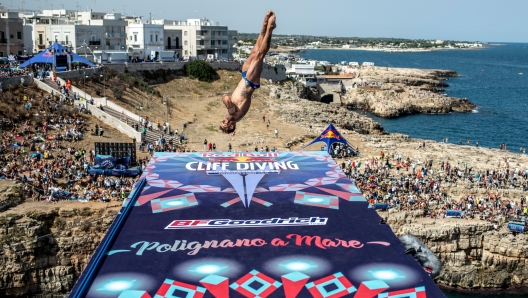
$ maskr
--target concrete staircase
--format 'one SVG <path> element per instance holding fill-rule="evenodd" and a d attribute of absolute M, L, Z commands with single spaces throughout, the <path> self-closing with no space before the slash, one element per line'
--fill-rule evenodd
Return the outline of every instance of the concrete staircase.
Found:
<path fill-rule="evenodd" d="M 86 105 L 91 114 L 99 119 L 103 122 L 124 134 L 139 141 L 141 140 L 141 132 L 136 130 L 129 125 L 131 125 L 138 122 L 139 116 L 109 101 L 105 100 L 105 98 L 94 98 L 94 105 L 91 105 L 85 101 L 78 100 L 74 101 L 75 105 L 81 104 Z M 34 81 L 40 89 L 49 93 L 60 94 L 56 83 L 50 78 L 46 78 L 42 81 L 34 80 Z M 154 141 L 158 139 L 162 132 L 157 131 L 153 132 L 147 133 L 147 141 Z M 84 95 L 85 92 L 76 87 L 72 86 L 72 90 L 70 91 L 70 95 L 75 92 L 80 95 Z M 57 79 L 61 80 L 61 86 L 66 84 L 66 82 L 58 77 Z M 86 98 L 91 99 L 92 97 L 88 94 L 86 94 Z M 103 109 L 98 108 L 103 105 Z M 129 124 L 125 124 L 127 119 Z M 124 118 L 125 115 L 128 118 Z"/>
<path fill-rule="evenodd" d="M 131 113 L 123 108 L 117 110 L 115 105 L 104 105 L 108 103 L 102 98 L 98 98 L 97 101 L 94 97 L 94 105 L 89 105 L 90 110 L 94 109 L 98 109 L 112 116 L 122 122 L 131 127 L 136 124 L 138 124 L 138 132 L 140 133 L 142 129 L 141 125 L 139 123 L 139 116 L 133 117 L 130 115 Z M 153 143 L 164 135 L 163 131 L 156 129 L 158 128 L 154 126 L 152 130 L 147 130 L 146 134 L 145 139 L 147 143 Z M 57 89 L 55 93 L 59 93 L 56 82 L 55 82 L 50 78 L 46 78 L 43 82 L 47 85 L 54 89 Z M 70 91 L 73 92 L 77 92 L 80 96 L 84 95 L 84 91 Z M 79 89 L 79 88 L 72 86 L 72 90 Z M 92 97 L 88 94 L 85 96 L 89 99 Z M 62 80 L 61 85 L 62 87 Z"/>

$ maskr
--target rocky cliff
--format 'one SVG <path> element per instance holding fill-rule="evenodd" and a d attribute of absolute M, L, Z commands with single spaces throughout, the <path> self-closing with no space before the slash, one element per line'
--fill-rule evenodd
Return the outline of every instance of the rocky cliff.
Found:
<path fill-rule="evenodd" d="M 421 212 L 412 213 L 398 212 L 390 213 L 382 212 L 381 216 L 386 218 L 392 229 L 397 235 L 410 234 L 417 236 L 441 259 L 443 266 L 442 272 L 436 280 L 440 285 L 475 290 L 496 290 L 511 287 L 519 287 L 525 285 L 528 281 L 528 242 L 525 235 L 520 234 L 515 236 L 507 231 L 504 227 L 497 232 L 491 223 L 480 221 L 469 221 L 457 219 L 445 219 L 439 220 L 425 219 L 421 217 Z"/>
<path fill-rule="evenodd" d="M 305 126 L 316 125 L 324 127 L 331 123 L 339 125 L 340 129 L 353 131 L 362 134 L 386 134 L 382 126 L 377 122 L 372 119 L 349 110 L 343 106 L 332 104 L 326 104 L 317 102 L 318 98 L 316 91 L 297 82 L 286 82 L 281 86 L 270 86 L 270 97 L 275 99 L 268 102 L 269 108 L 277 113 L 282 120 L 292 123 L 296 123 Z M 279 93 L 281 98 L 276 98 Z"/>
<path fill-rule="evenodd" d="M 115 210 L 105 208 L 97 209 L 84 208 L 80 209 L 58 209 L 40 212 L 36 211 L 19 214 L 10 213 L 0 218 L 0 240 L 2 248 L 0 252 L 0 297 L 62 297 L 69 292 L 101 240 L 116 214 Z M 62 232 L 36 240 L 37 237 L 58 232 Z"/>
<path fill-rule="evenodd" d="M 0 235 L 3 249 L 0 254 L 0 297 L 63 297 L 69 292 L 101 240 L 116 214 L 116 208 L 57 209 L 45 212 L 29 212 L 25 214 L 8 214 L 0 219 Z M 397 235 L 410 233 L 420 238 L 442 260 L 443 269 L 436 281 L 441 285 L 471 289 L 497 289 L 524 285 L 528 278 L 527 260 L 528 244 L 524 235 L 514 236 L 504 230 L 495 231 L 492 225 L 482 221 L 446 220 L 423 219 L 420 212 L 413 213 L 397 212 L 381 212 L 380 215 L 385 218 Z M 36 239 L 36 237 L 60 231 L 62 232 L 38 240 L 10 246 L 5 245 Z"/>
<path fill-rule="evenodd" d="M 380 117 L 398 117 L 404 115 L 422 113 L 428 114 L 435 113 L 469 112 L 477 106 L 468 100 L 451 97 L 441 94 L 445 87 L 449 86 L 446 81 L 451 77 L 459 76 L 456 72 L 448 70 L 433 70 L 378 67 L 359 71 L 359 77 L 353 80 L 353 84 L 357 84 L 357 88 L 348 88 L 341 98 L 342 103 L 354 109 L 360 109 L 368 111 Z"/>

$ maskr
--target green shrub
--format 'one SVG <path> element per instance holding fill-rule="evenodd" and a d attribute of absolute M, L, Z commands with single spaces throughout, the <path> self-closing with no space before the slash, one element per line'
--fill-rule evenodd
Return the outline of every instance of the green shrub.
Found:
<path fill-rule="evenodd" d="M 200 81 L 211 82 L 219 79 L 219 75 L 216 72 L 211 66 L 211 65 L 204 61 L 200 60 L 195 60 L 185 64 L 184 68 L 186 75 L 193 79 L 195 78 Z"/>

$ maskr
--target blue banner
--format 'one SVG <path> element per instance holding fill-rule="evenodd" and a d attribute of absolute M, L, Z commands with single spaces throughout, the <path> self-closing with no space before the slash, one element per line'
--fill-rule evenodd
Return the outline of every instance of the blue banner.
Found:
<path fill-rule="evenodd" d="M 418 262 L 410 255 L 405 254 L 405 249 L 388 225 L 384 224 L 374 209 L 326 152 L 269 153 L 156 153 L 141 176 L 144 186 L 138 188 L 127 204 L 129 208 L 119 216 L 72 291 L 69 297 L 122 297 L 445 297 Z"/>

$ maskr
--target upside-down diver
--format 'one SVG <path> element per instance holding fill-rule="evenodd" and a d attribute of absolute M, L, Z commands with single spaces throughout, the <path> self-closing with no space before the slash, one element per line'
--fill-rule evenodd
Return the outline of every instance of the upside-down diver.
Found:
<path fill-rule="evenodd" d="M 220 125 L 220 129 L 227 133 L 231 133 L 235 131 L 237 122 L 241 121 L 247 113 L 251 105 L 251 98 L 254 90 L 259 88 L 260 78 L 263 67 L 263 61 L 270 48 L 271 42 L 272 32 L 276 27 L 276 17 L 273 11 L 268 11 L 265 17 L 261 31 L 255 45 L 246 61 L 243 65 L 242 70 L 242 78 L 231 96 L 224 94 L 222 100 L 227 109 L 227 114 Z"/>

